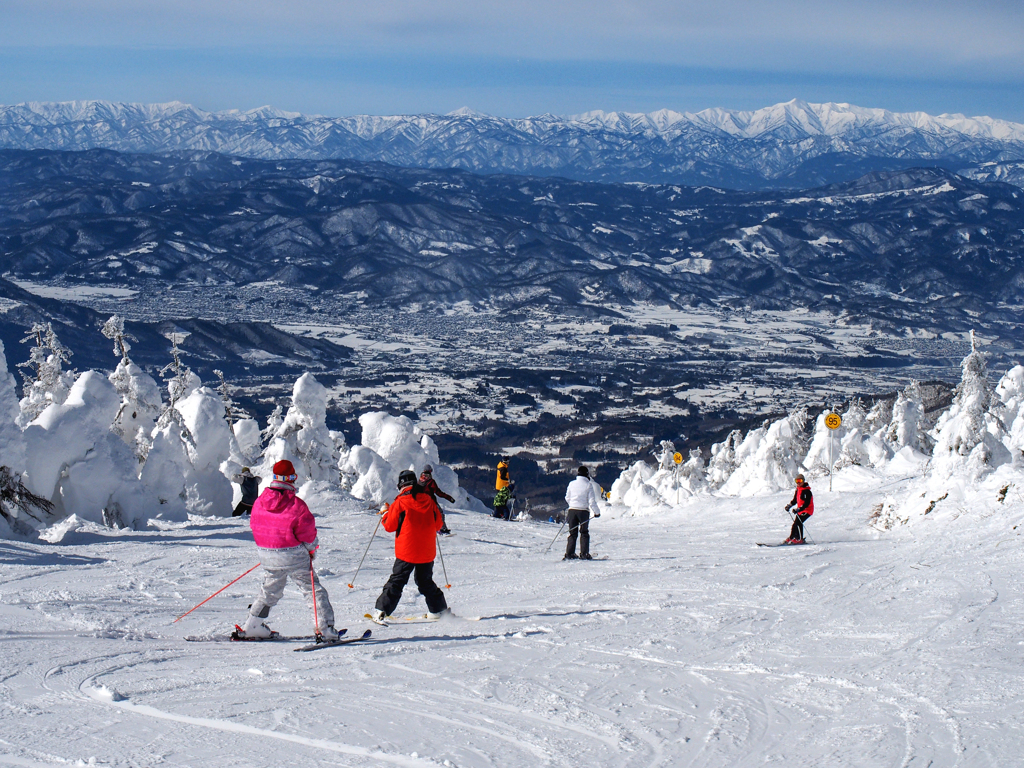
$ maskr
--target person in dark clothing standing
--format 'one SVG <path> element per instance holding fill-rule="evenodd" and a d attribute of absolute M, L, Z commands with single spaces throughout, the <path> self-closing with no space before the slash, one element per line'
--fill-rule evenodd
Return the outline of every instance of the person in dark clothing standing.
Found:
<path fill-rule="evenodd" d="M 493 503 L 494 510 L 493 515 L 496 518 L 507 520 L 511 519 L 511 506 L 515 497 L 515 483 L 509 483 L 497 491 Z"/>
<path fill-rule="evenodd" d="M 441 512 L 433 496 L 425 491 L 416 481 L 416 476 L 410 469 L 400 472 L 398 482 L 399 494 L 384 514 L 382 522 L 385 531 L 396 533 L 395 546 L 396 559 L 391 574 L 375 604 L 375 609 L 371 615 L 374 621 L 381 623 L 396 609 L 410 576 L 414 576 L 417 587 L 426 600 L 429 618 L 439 618 L 449 611 L 443 591 L 433 582 L 432 571 L 437 550 L 436 535 L 442 524 Z"/>
<path fill-rule="evenodd" d="M 814 512 L 814 505 L 812 492 L 803 475 L 799 473 L 795 478 L 796 488 L 793 499 L 785 506 L 787 513 L 795 506 L 795 515 L 789 538 L 784 542 L 788 544 L 804 544 L 804 523 Z"/>
<path fill-rule="evenodd" d="M 241 500 L 236 506 L 233 511 L 232 516 L 240 516 L 244 514 L 249 514 L 259 495 L 259 484 L 263 478 L 253 475 L 249 467 L 243 467 L 240 473 L 233 475 L 233 481 L 241 485 L 242 495 Z"/>
<path fill-rule="evenodd" d="M 438 497 L 444 498 L 450 503 L 454 503 L 455 499 L 441 490 L 432 475 L 432 466 L 428 463 L 423 469 L 419 478 L 419 483 L 422 488 L 433 497 L 436 503 Z M 451 535 L 451 530 L 447 527 L 443 509 L 438 506 L 441 510 L 442 520 L 442 526 L 439 532 L 443 535 Z"/>

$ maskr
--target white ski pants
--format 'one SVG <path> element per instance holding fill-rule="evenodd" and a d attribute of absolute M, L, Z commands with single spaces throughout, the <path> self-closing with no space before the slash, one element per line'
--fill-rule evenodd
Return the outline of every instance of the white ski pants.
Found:
<path fill-rule="evenodd" d="M 334 624 L 334 613 L 326 590 L 320 583 L 314 572 L 311 579 L 310 557 L 305 547 L 299 546 L 290 548 L 274 549 L 258 548 L 264 573 L 264 577 L 259 595 L 249 609 L 251 615 L 261 618 L 268 618 L 271 608 L 277 604 L 282 596 L 289 576 L 302 592 L 311 610 L 314 587 L 319 631 Z"/>

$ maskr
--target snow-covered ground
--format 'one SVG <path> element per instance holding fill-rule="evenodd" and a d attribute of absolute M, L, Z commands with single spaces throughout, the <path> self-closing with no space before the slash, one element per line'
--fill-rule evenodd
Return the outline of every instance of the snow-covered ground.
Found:
<path fill-rule="evenodd" d="M 788 533 L 787 493 L 746 498 L 699 497 L 656 516 L 627 517 L 624 508 L 611 509 L 592 525 L 594 562 L 560 562 L 562 541 L 545 552 L 558 527 L 541 523 L 505 523 L 477 513 L 449 513 L 455 536 L 441 540 L 456 617 L 434 624 L 374 626 L 361 617 L 372 605 L 392 563 L 391 535 L 377 536 L 353 590 L 346 588 L 376 522 L 364 504 L 336 491 L 310 497 L 324 546 L 317 563 L 340 621 L 351 633 L 372 627 L 373 641 L 299 655 L 290 643 L 187 642 L 185 637 L 222 635 L 243 618 L 258 586 L 258 570 L 175 625 L 174 618 L 258 562 L 246 520 L 198 517 L 144 533 L 65 524 L 44 543 L 0 541 L 0 765 L 302 766 L 1000 766 L 1019 765 L 1024 747 L 1024 600 L 1020 583 L 1024 502 L 1018 476 L 1006 470 L 973 488 L 970 503 L 940 500 L 931 512 L 884 532 L 871 527 L 872 514 L 885 497 L 907 490 L 900 484 L 873 487 L 855 467 L 837 478 L 834 493 L 815 483 L 816 511 L 807 528 L 816 545 L 768 549 L 754 543 L 780 541 Z M 308 634 L 313 619 L 297 591 L 290 588 L 268 623 L 287 634 Z M 397 613 L 422 611 L 425 604 L 410 585 Z"/>

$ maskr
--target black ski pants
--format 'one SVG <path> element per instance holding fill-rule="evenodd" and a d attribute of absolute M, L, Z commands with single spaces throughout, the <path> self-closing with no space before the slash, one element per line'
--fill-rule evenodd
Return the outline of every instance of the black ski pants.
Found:
<path fill-rule="evenodd" d="M 580 544 L 580 558 L 589 555 L 590 538 L 589 533 L 589 520 L 590 514 L 589 510 L 568 509 L 566 524 L 569 526 L 566 554 L 567 557 L 575 556 L 575 552 L 578 532 Z"/>
<path fill-rule="evenodd" d="M 797 513 L 794 518 L 790 536 L 791 539 L 802 540 L 804 539 L 804 522 L 811 516 L 805 514 Z"/>
<path fill-rule="evenodd" d="M 375 604 L 376 608 L 383 611 L 385 615 L 391 615 L 397 607 L 410 576 L 414 575 L 415 582 L 420 592 L 425 597 L 428 611 L 438 614 L 447 608 L 447 603 L 443 592 L 432 579 L 433 561 L 419 564 L 410 563 L 396 558 L 391 574 Z"/>
<path fill-rule="evenodd" d="M 248 514 L 252 511 L 253 504 L 242 501 L 235 506 L 232 516 L 241 516 L 244 514 Z"/>

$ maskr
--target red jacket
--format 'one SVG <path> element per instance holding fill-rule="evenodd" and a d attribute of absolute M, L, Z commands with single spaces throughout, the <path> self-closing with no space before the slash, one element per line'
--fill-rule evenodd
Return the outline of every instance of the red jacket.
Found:
<path fill-rule="evenodd" d="M 436 555 L 436 534 L 443 525 L 443 518 L 440 510 L 432 495 L 421 489 L 414 497 L 412 493 L 413 487 L 408 487 L 403 489 L 390 505 L 382 520 L 383 528 L 389 532 L 398 531 L 395 541 L 395 557 L 403 561 L 416 564 L 432 562 Z"/>
<path fill-rule="evenodd" d="M 420 484 L 426 492 L 431 494 L 435 499 L 439 496 L 445 499 L 449 502 L 454 503 L 455 499 L 441 490 L 432 476 L 421 474 L 419 480 Z"/>
<path fill-rule="evenodd" d="M 809 485 L 805 483 L 796 489 L 793 499 L 789 504 L 796 507 L 795 513 L 809 517 L 814 514 L 814 507 L 813 496 Z"/>

